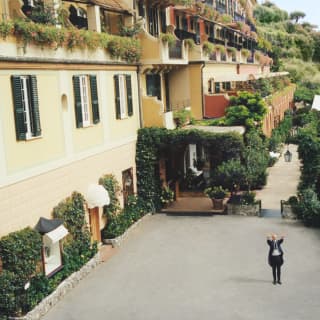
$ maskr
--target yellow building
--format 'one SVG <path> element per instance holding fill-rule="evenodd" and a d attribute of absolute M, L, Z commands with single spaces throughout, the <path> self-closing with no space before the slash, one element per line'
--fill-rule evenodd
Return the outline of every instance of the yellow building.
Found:
<path fill-rule="evenodd" d="M 76 190 L 85 195 L 90 184 L 97 184 L 100 177 L 105 174 L 114 174 L 128 193 L 135 191 L 135 149 L 137 130 L 140 126 L 138 80 L 136 63 L 120 57 L 115 57 L 107 50 L 98 46 L 93 49 L 80 42 L 71 49 L 67 47 L 70 36 L 66 29 L 53 26 L 43 30 L 24 31 L 33 38 L 27 41 L 20 28 L 21 33 L 17 36 L 18 26 L 10 25 L 10 13 L 17 17 L 25 14 L 37 1 L 1 1 L 2 24 L 12 26 L 16 32 L 10 31 L 5 39 L 0 39 L 1 50 L 0 63 L 0 92 L 1 96 L 0 125 L 0 237 L 8 233 L 29 225 L 34 227 L 40 216 L 50 218 L 53 207 Z M 72 4 L 83 19 L 88 19 L 88 25 L 100 26 L 100 13 L 104 11 L 104 17 L 123 16 L 123 20 L 131 18 L 128 7 L 114 7 L 103 4 L 96 6 L 96 11 L 91 13 L 96 23 L 91 23 L 86 12 L 86 6 L 75 1 L 62 1 L 64 6 Z M 60 45 L 50 39 L 40 41 L 50 30 L 53 34 L 54 30 L 60 30 L 66 38 Z M 74 35 L 80 35 L 85 43 L 85 32 L 77 34 L 78 30 L 74 28 Z M 100 220 L 100 229 L 105 225 Z"/>

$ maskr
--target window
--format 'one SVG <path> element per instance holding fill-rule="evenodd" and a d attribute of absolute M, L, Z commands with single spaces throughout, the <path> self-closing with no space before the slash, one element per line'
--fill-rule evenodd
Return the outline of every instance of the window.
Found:
<path fill-rule="evenodd" d="M 132 87 L 131 78 L 131 77 L 132 76 L 123 74 L 119 74 L 114 76 L 115 94 L 116 117 L 118 119 L 123 119 L 133 115 Z"/>
<path fill-rule="evenodd" d="M 149 96 L 153 96 L 157 97 L 158 100 L 161 100 L 161 79 L 159 74 L 147 74 L 146 77 L 146 85 L 147 95 Z"/>
<path fill-rule="evenodd" d="M 17 140 L 26 140 L 37 136 L 41 136 L 41 130 L 39 109 L 38 96 L 37 85 L 37 81 L 36 76 L 25 75 L 23 76 L 11 76 L 13 98 L 14 106 L 15 120 L 16 134 Z"/>
<path fill-rule="evenodd" d="M 96 124 L 100 122 L 99 108 L 98 101 L 97 80 L 95 75 L 80 75 L 76 76 L 73 76 L 73 82 L 75 101 L 76 128 L 86 127 L 92 124 Z"/>
<path fill-rule="evenodd" d="M 215 93 L 220 93 L 220 82 L 215 82 Z"/>

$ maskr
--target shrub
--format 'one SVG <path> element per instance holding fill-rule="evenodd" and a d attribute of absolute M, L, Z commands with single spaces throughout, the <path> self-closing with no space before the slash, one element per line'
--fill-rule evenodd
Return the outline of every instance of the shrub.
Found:
<path fill-rule="evenodd" d="M 120 210 L 121 209 L 120 205 L 119 198 L 118 199 L 121 189 L 119 183 L 114 175 L 110 174 L 109 174 L 102 176 L 99 180 L 99 184 L 100 184 L 108 191 L 110 200 L 110 204 L 106 206 L 104 206 L 104 209 L 103 213 L 107 216 L 114 214 L 117 214 Z"/>
<path fill-rule="evenodd" d="M 243 194 L 239 194 L 237 195 L 233 194 L 228 201 L 228 202 L 232 204 L 245 205 L 249 205 L 256 204 L 256 199 L 255 201 L 256 194 L 253 192 L 244 192 Z"/>
<path fill-rule="evenodd" d="M 41 261 L 41 251 L 42 243 L 40 234 L 36 231 L 28 227 L 20 231 L 14 232 L 0 239 L 0 255 L 4 269 L 8 271 L 12 272 L 20 278 L 22 282 L 28 281 L 32 275 L 36 272 L 36 268 L 39 261 Z"/>
<path fill-rule="evenodd" d="M 297 210 L 298 218 L 302 219 L 306 226 L 313 226 L 320 227 L 320 202 L 316 193 L 310 188 L 306 188 L 308 189 L 303 190 L 300 195 L 300 200 L 297 206 Z"/>
<path fill-rule="evenodd" d="M 184 109 L 180 110 L 174 111 L 173 116 L 175 122 L 178 128 L 179 128 L 187 124 L 191 117 L 191 111 L 186 109 Z"/>
<path fill-rule="evenodd" d="M 167 43 L 168 43 L 168 46 L 171 47 L 175 46 L 177 39 L 174 34 L 168 33 L 162 33 L 161 32 L 160 37 L 162 41 L 162 42 Z"/>
<path fill-rule="evenodd" d="M 245 178 L 245 167 L 241 163 L 239 159 L 232 159 L 225 162 L 218 166 L 214 171 L 212 177 L 213 183 L 217 185 L 221 185 L 222 187 L 227 189 L 233 192 L 237 191 L 240 187 L 240 185 L 244 184 Z"/>
<path fill-rule="evenodd" d="M 127 206 L 123 209 L 121 213 L 109 215 L 108 221 L 106 227 L 102 230 L 102 234 L 103 238 L 108 239 L 112 239 L 122 235 L 131 225 L 142 217 L 142 216 L 151 211 L 151 207 L 149 203 L 144 201 L 144 200 L 135 196 L 129 196 Z"/>

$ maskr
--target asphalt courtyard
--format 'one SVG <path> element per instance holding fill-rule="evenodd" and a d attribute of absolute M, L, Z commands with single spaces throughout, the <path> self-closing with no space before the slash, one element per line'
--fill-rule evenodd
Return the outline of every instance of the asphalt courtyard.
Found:
<path fill-rule="evenodd" d="M 234 320 L 238 319 L 251 320 L 279 319 L 302 320 L 318 320 L 320 316 L 320 231 L 306 228 L 296 221 L 288 221 L 277 218 L 268 218 L 233 216 L 197 216 L 156 214 L 148 218 L 134 230 L 117 253 L 105 263 L 101 264 L 45 316 L 44 320 L 79 320 L 100 319 L 123 320 L 153 320 L 157 319 L 178 320 Z M 272 285 L 271 269 L 267 264 L 267 253 L 266 234 L 271 232 L 287 235 L 283 245 L 285 262 L 282 269 L 282 285 Z"/>

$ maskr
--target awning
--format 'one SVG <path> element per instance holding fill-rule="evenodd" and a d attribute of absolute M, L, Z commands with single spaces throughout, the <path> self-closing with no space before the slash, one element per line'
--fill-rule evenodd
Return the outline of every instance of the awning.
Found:
<path fill-rule="evenodd" d="M 59 219 L 49 219 L 42 217 L 41 216 L 35 228 L 39 233 L 44 234 L 45 234 L 52 231 L 57 228 L 63 224 L 63 220 Z"/>
<path fill-rule="evenodd" d="M 190 126 L 185 126 L 184 129 L 195 129 L 207 132 L 216 133 L 223 133 L 236 132 L 242 135 L 245 133 L 245 127 L 241 126 L 208 126 L 192 125 L 188 125 Z"/>
<path fill-rule="evenodd" d="M 268 78 L 275 77 L 284 76 L 288 75 L 288 72 L 272 72 L 268 73 L 262 73 L 252 74 L 254 73 L 246 74 L 226 74 L 214 75 L 210 78 L 216 82 L 238 82 L 243 81 L 256 80 L 262 78 Z"/>
<path fill-rule="evenodd" d="M 62 225 L 59 226 L 59 227 L 50 232 L 45 234 L 44 236 L 48 238 L 52 243 L 55 243 L 62 239 L 69 233 L 67 229 Z"/>
<path fill-rule="evenodd" d="M 320 95 L 315 95 L 313 101 L 311 110 L 312 109 L 320 111 Z"/>
<path fill-rule="evenodd" d="M 96 184 L 92 184 L 88 187 L 86 199 L 87 200 L 88 208 L 91 209 L 97 207 L 102 207 L 110 204 L 110 198 L 107 190 L 101 185 Z"/>

